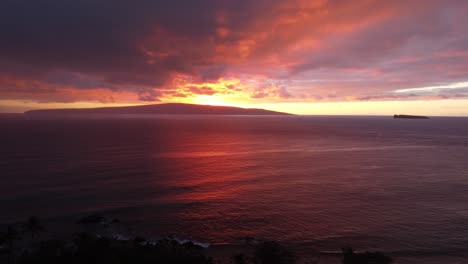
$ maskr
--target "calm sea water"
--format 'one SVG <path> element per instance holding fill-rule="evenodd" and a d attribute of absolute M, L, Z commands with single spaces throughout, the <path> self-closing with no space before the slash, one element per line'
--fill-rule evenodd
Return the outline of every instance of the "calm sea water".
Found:
<path fill-rule="evenodd" d="M 0 224 L 23 220 L 30 215 L 37 215 L 49 221 L 62 222 L 95 212 L 119 218 L 147 235 L 175 234 L 213 243 L 235 243 L 244 236 L 277 240 L 302 250 L 339 251 L 342 246 L 349 245 L 362 250 L 382 250 L 401 257 L 452 256 L 467 260 L 468 238 L 468 118 L 435 118 L 428 120 L 397 120 L 386 117 L 235 116 L 128 116 L 110 117 L 101 116 L 92 118 L 36 118 L 20 117 L 0 118 Z"/>

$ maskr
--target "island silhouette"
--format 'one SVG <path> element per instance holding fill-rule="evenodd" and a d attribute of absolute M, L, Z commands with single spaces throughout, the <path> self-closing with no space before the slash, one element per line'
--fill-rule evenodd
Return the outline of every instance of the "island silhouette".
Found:
<path fill-rule="evenodd" d="M 25 114 L 30 115 L 46 115 L 79 114 L 157 114 L 180 115 L 292 115 L 288 113 L 267 110 L 263 109 L 247 108 L 224 106 L 200 105 L 195 104 L 173 103 L 165 103 L 163 104 L 142 105 L 136 106 L 110 107 L 90 108 L 51 109 L 43 109 L 26 111 Z"/>
<path fill-rule="evenodd" d="M 394 118 L 405 119 L 429 119 L 429 117 L 425 116 L 409 115 L 396 114 L 392 117 Z"/>

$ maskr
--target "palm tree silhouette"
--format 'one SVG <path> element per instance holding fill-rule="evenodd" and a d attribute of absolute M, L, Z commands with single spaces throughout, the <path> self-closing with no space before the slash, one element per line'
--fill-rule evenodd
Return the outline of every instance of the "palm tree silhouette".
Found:
<path fill-rule="evenodd" d="M 23 224 L 23 231 L 31 234 L 31 239 L 34 239 L 36 235 L 37 235 L 45 230 L 44 226 L 41 223 L 38 217 L 32 216 L 27 220 L 27 222 Z"/>

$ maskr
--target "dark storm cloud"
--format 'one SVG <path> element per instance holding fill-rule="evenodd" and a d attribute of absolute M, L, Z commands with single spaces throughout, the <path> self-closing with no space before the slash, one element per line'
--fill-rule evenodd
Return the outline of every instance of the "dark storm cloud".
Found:
<path fill-rule="evenodd" d="M 220 77 L 224 69 L 221 65 L 212 67 L 215 47 L 215 43 L 212 37 L 216 34 L 220 13 L 235 32 L 241 32 L 251 18 L 259 2 L 226 0 L 151 0 L 130 1 L 114 0 L 83 0 L 79 1 L 63 0 L 6 0 L 0 2 L 0 52 L 1 66 L 9 69 L 1 73 L 23 79 L 29 79 L 62 84 L 64 79 L 59 76 L 50 78 L 58 70 L 63 76 L 80 74 L 82 79 L 68 78 L 68 84 L 83 88 L 94 86 L 112 88 L 117 84 L 158 87 L 167 82 L 173 72 L 199 76 L 199 67 L 206 66 L 201 74 L 201 79 L 211 79 Z M 84 75 L 91 80 L 85 81 Z"/>

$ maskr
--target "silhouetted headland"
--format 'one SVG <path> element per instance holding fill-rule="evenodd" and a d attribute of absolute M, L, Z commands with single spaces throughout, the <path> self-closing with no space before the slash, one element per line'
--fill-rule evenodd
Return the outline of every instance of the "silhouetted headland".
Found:
<path fill-rule="evenodd" d="M 429 119 L 429 117 L 425 116 L 408 115 L 407 115 L 394 115 L 394 118 L 407 119 Z"/>
<path fill-rule="evenodd" d="M 31 110 L 24 113 L 28 115 L 52 115 L 75 114 L 159 114 L 182 115 L 290 115 L 292 114 L 261 109 L 254 109 L 234 107 L 189 104 L 175 103 L 167 103 L 165 104 L 142 105 L 138 106 L 112 107 L 92 108 L 64 109 L 51 109 Z"/>

